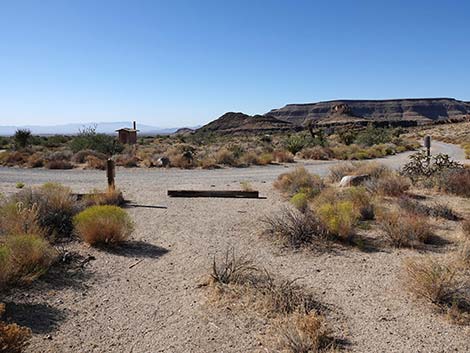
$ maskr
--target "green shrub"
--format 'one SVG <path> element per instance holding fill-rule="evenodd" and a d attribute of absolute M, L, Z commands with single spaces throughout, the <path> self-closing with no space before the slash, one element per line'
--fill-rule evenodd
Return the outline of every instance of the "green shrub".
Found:
<path fill-rule="evenodd" d="M 92 127 L 87 127 L 79 131 L 78 135 L 74 137 L 70 143 L 70 147 L 74 153 L 76 153 L 82 150 L 91 150 L 99 152 L 108 155 L 121 152 L 123 150 L 123 146 L 117 142 L 113 136 L 100 133 L 96 133 L 96 126 L 90 126 Z"/>
<path fill-rule="evenodd" d="M 349 201 L 335 201 L 321 205 L 320 205 L 316 211 L 319 217 L 331 236 L 344 240 L 350 240 L 354 233 L 354 228 L 360 216 L 358 211 L 354 207 L 353 203 Z"/>
<path fill-rule="evenodd" d="M 291 197 L 290 201 L 293 206 L 302 212 L 306 210 L 308 206 L 308 202 L 309 198 L 307 194 L 303 192 L 299 192 L 297 193 Z"/>
<path fill-rule="evenodd" d="M 388 129 L 378 128 L 375 127 L 371 124 L 369 124 L 366 129 L 359 132 L 355 140 L 356 143 L 363 146 L 371 146 L 390 142 L 393 136 Z"/>
<path fill-rule="evenodd" d="M 285 142 L 285 146 L 287 150 L 295 156 L 295 155 L 299 152 L 306 146 L 307 142 L 305 136 L 301 135 L 292 135 L 287 138 Z"/>
<path fill-rule="evenodd" d="M 30 130 L 26 129 L 17 129 L 15 133 L 13 139 L 14 137 L 15 144 L 20 148 L 25 148 L 30 142 L 32 138 L 32 135 Z"/>
<path fill-rule="evenodd" d="M 116 206 L 93 206 L 83 211 L 74 217 L 74 225 L 79 236 L 86 242 L 92 245 L 99 244 L 110 244 L 122 242 L 128 238 L 134 229 L 134 225 L 128 214 L 123 210 Z"/>

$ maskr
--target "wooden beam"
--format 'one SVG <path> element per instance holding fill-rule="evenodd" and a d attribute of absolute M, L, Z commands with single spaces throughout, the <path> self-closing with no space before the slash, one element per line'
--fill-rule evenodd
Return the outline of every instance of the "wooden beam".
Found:
<path fill-rule="evenodd" d="M 183 197 L 192 198 L 197 197 L 220 198 L 259 198 L 259 191 L 252 191 L 230 190 L 168 190 L 168 196 L 173 197 Z"/>

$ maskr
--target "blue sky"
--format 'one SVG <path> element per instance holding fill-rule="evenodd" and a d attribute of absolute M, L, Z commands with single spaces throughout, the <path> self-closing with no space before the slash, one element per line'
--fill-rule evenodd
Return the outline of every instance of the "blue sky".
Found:
<path fill-rule="evenodd" d="M 428 1 L 312 1 L 289 0 L 185 1 L 29 0 L 0 0 L 0 125 L 21 124 L 52 124 L 72 122 L 136 120 L 142 123 L 165 127 L 189 126 L 210 121 L 227 111 L 242 111 L 250 114 L 261 113 L 286 104 L 345 98 L 371 99 L 413 97 L 452 97 L 470 101 L 470 24 L 468 20 L 470 2 L 464 0 Z"/>

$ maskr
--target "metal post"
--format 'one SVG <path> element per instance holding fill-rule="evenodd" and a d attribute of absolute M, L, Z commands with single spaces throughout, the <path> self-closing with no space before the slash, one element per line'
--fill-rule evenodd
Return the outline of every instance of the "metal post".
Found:
<path fill-rule="evenodd" d="M 427 155 L 429 158 L 431 154 L 430 150 L 431 146 L 431 136 L 427 135 L 426 137 L 425 135 L 424 142 L 424 146 L 426 147 L 427 151 Z"/>
<path fill-rule="evenodd" d="M 110 157 L 107 161 L 106 167 L 108 186 L 108 191 L 115 191 L 115 164 L 114 162 Z"/>

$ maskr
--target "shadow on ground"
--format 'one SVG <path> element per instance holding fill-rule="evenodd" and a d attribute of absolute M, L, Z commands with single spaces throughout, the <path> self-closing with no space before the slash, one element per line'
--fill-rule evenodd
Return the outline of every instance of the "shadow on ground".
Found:
<path fill-rule="evenodd" d="M 113 254 L 126 257 L 145 258 L 150 258 L 154 259 L 162 256 L 169 252 L 169 250 L 146 242 L 140 241 L 128 241 L 114 247 L 104 247 L 99 249 L 101 250 Z"/>
<path fill-rule="evenodd" d="M 22 326 L 29 327 L 33 333 L 43 334 L 51 332 L 58 326 L 58 324 L 66 318 L 66 314 L 62 311 L 46 304 L 16 303 L 10 302 L 6 302 L 6 308 L 4 316 L 8 322 L 14 322 Z"/>

